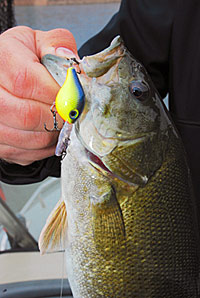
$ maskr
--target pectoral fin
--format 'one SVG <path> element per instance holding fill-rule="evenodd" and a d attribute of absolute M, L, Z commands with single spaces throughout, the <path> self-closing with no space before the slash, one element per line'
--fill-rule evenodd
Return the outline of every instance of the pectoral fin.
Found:
<path fill-rule="evenodd" d="M 113 255 L 115 251 L 119 251 L 119 249 L 125 248 L 125 229 L 122 212 L 119 204 L 116 197 L 115 191 L 111 186 L 110 189 L 99 197 L 92 196 L 90 199 L 91 201 L 92 223 L 93 232 L 95 244 L 98 251 L 106 257 Z"/>
<path fill-rule="evenodd" d="M 64 249 L 65 245 L 67 222 L 67 216 L 66 207 L 64 201 L 59 201 L 48 218 L 39 238 L 39 247 L 41 254 L 43 254 L 47 252 L 59 251 Z"/>

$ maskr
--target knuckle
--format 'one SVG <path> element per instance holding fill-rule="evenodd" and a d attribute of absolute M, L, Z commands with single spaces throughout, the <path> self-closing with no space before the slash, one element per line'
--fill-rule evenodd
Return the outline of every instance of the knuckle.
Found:
<path fill-rule="evenodd" d="M 37 116 L 36 112 L 35 114 L 35 109 L 33 107 L 30 102 L 29 103 L 27 99 L 26 105 L 22 106 L 21 107 L 20 112 L 22 119 L 23 123 L 23 127 L 26 129 L 34 129 L 35 124 L 35 120 Z"/>
<path fill-rule="evenodd" d="M 21 105 L 19 108 L 19 119 L 21 119 L 21 126 L 26 130 L 35 130 L 40 126 L 41 118 L 41 110 L 39 104 L 38 105 L 34 104 L 33 103 L 31 100 L 26 100 L 26 103 Z"/>
<path fill-rule="evenodd" d="M 27 72 L 26 68 L 22 68 L 20 69 L 16 72 L 14 77 L 13 80 L 13 93 L 20 97 L 23 97 L 24 95 L 24 91 L 26 88 L 26 82 L 28 78 L 27 77 Z"/>
<path fill-rule="evenodd" d="M 36 88 L 35 83 L 34 77 L 31 74 L 29 67 L 24 65 L 24 66 L 17 70 L 13 78 L 13 93 L 17 96 L 23 98 L 31 98 L 33 97 L 34 89 Z"/>

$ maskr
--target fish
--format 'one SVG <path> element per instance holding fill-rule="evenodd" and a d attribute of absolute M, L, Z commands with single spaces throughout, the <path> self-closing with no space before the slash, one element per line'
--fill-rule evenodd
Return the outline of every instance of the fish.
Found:
<path fill-rule="evenodd" d="M 62 197 L 50 215 L 40 236 L 39 246 L 41 254 L 65 248 L 67 274 L 74 298 L 120 298 L 179 298 L 200 298 L 200 280 L 199 241 L 195 202 L 193 194 L 191 179 L 184 147 L 171 118 L 143 64 L 129 52 L 120 36 L 116 36 L 108 48 L 96 54 L 84 57 L 79 62 L 80 72 L 78 76 L 85 94 L 85 106 L 79 118 L 73 125 L 65 157 L 62 161 L 61 170 Z M 43 63 L 60 85 L 63 83 L 66 72 L 66 59 L 52 56 L 44 57 Z"/>

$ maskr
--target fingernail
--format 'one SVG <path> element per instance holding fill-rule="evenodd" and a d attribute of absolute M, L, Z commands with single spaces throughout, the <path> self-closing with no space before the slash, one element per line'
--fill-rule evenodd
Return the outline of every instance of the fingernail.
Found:
<path fill-rule="evenodd" d="M 74 53 L 70 50 L 64 47 L 58 47 L 56 50 L 56 55 L 63 57 L 71 58 L 76 57 L 76 54 Z"/>

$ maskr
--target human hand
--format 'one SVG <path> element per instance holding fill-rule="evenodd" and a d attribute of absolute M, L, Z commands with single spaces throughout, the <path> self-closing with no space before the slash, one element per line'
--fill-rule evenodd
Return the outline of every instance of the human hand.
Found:
<path fill-rule="evenodd" d="M 77 57 L 77 49 L 75 41 L 72 34 L 68 30 L 62 29 L 57 29 L 46 32 L 39 31 L 35 31 L 28 27 L 20 26 L 11 29 L 0 35 L 0 132 L 0 158 L 8 162 L 23 165 L 27 165 L 37 160 L 40 160 L 48 157 L 54 155 L 57 140 L 58 136 L 58 132 L 47 132 L 44 128 L 44 122 L 50 129 L 53 125 L 53 120 L 50 108 L 54 101 L 59 88 L 59 86 L 40 62 L 41 57 L 48 53 L 51 54 L 70 57 Z M 62 121 L 58 116 L 59 127 L 62 127 Z"/>

